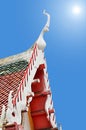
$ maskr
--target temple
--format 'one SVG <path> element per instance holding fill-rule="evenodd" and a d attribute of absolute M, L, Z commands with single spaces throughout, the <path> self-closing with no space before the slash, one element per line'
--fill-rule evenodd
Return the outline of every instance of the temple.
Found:
<path fill-rule="evenodd" d="M 49 83 L 47 68 L 46 60 L 44 54 L 44 50 L 46 46 L 46 43 L 43 37 L 45 32 L 49 31 L 50 20 L 50 16 L 46 11 L 42 12 L 48 17 L 47 22 L 41 32 L 38 38 L 31 48 L 24 52 L 23 53 L 12 56 L 2 59 L 0 59 L 0 130 L 61 130 L 61 127 L 58 127 L 55 117 L 55 111 L 53 107 L 52 95 Z"/>

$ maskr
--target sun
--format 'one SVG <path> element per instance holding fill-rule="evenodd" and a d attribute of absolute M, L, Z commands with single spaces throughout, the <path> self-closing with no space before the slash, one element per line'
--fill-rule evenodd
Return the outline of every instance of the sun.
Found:
<path fill-rule="evenodd" d="M 72 9 L 73 14 L 80 14 L 81 12 L 81 8 L 78 6 L 74 6 Z"/>

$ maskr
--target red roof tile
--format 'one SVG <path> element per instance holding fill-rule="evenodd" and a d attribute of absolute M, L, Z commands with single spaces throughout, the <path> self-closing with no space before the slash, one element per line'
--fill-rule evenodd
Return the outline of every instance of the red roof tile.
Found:
<path fill-rule="evenodd" d="M 24 63 L 22 68 L 21 66 L 19 69 L 19 64 L 17 67 L 16 65 L 16 70 L 14 71 L 13 68 L 8 68 L 9 69 L 9 73 L 5 73 L 6 70 L 7 72 L 7 69 L 5 70 L 6 66 L 4 68 L 2 65 L 2 69 L 3 67 L 5 71 L 4 72 L 2 76 L 2 74 L 0 74 L 0 114 L 1 116 L 2 105 L 5 105 L 7 109 L 8 97 L 9 93 L 12 89 L 13 93 L 13 97 L 15 95 L 18 87 L 22 79 L 22 78 L 24 75 L 27 65 L 26 64 L 24 68 Z M 16 63 L 14 63 L 12 64 L 11 65 L 14 66 L 12 65 Z M 1 71 L 1 67 L 0 65 L 0 69 Z M 15 64 L 14 67 L 15 69 Z M 10 71 L 12 71 L 13 69 L 13 72 Z M 10 64 L 8 65 L 10 66 Z"/>

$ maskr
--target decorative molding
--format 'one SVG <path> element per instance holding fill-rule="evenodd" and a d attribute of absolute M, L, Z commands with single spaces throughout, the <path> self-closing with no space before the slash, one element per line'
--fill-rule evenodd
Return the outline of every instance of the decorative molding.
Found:
<path fill-rule="evenodd" d="M 3 105 L 2 109 L 2 113 L 0 117 L 0 128 L 1 130 L 4 122 L 5 124 L 6 119 L 5 121 L 6 117 L 5 106 Z"/>

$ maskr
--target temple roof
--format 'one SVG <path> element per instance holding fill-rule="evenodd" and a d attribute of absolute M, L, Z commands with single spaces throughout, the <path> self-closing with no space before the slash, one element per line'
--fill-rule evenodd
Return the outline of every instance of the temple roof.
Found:
<path fill-rule="evenodd" d="M 0 114 L 1 116 L 2 105 L 5 105 L 7 108 L 8 101 L 8 97 L 9 93 L 12 89 L 13 93 L 13 95 L 16 94 L 17 89 L 21 81 L 23 76 L 24 76 L 25 71 L 28 65 L 29 61 L 30 60 L 33 48 L 30 49 L 22 53 L 12 56 L 2 59 L 0 59 Z"/>
<path fill-rule="evenodd" d="M 46 129 L 46 130 L 50 129 L 54 130 L 54 129 L 58 130 L 56 127 L 56 121 L 55 121 L 53 105 L 51 93 L 49 85 L 48 74 L 47 75 L 46 62 L 44 56 L 44 51 L 46 44 L 46 43 L 43 36 L 45 32 L 49 31 L 50 20 L 50 16 L 46 11 L 42 12 L 47 16 L 47 21 L 38 38 L 34 45 L 28 50 L 22 53 L 12 56 L 2 59 L 0 59 L 0 127 L 1 129 L 6 128 L 6 130 L 8 130 L 11 128 L 16 130 L 17 128 L 22 130 L 22 129 L 26 130 L 31 129 L 41 129 L 39 130 Z M 21 114 L 22 110 L 25 113 Z M 30 110 L 29 107 L 29 103 L 30 105 Z M 32 125 L 33 125 L 34 128 L 32 128 Z M 26 110 L 28 110 L 27 114 Z M 39 122 L 40 119 L 40 124 Z M 15 128 L 12 127 L 14 126 Z M 31 123 L 32 120 L 32 124 Z"/>

